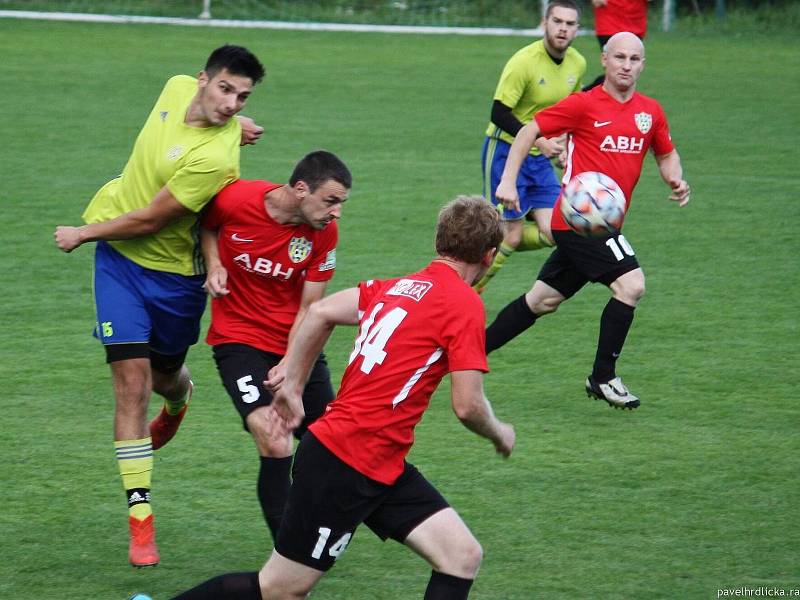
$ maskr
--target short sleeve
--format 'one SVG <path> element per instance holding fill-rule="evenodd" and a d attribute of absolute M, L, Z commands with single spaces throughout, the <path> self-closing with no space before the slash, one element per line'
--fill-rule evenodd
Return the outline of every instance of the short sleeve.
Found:
<path fill-rule="evenodd" d="M 189 158 L 186 164 L 176 171 L 167 183 L 167 187 L 173 195 L 180 203 L 193 212 L 198 213 L 224 186 L 238 179 L 238 146 L 236 150 L 237 156 L 224 157 L 220 155 L 201 154 Z"/>
<path fill-rule="evenodd" d="M 443 319 L 444 325 L 442 332 L 443 344 L 448 360 L 448 371 L 474 370 L 489 372 L 485 349 L 485 314 L 483 304 L 473 290 L 468 289 L 461 292 L 461 297 L 456 309 L 450 309 L 448 315 Z"/>
<path fill-rule="evenodd" d="M 655 155 L 660 156 L 668 154 L 674 150 L 674 145 L 672 142 L 667 118 L 660 104 L 656 104 L 656 115 L 651 146 Z"/>
<path fill-rule="evenodd" d="M 548 137 L 575 130 L 579 123 L 584 112 L 584 103 L 583 98 L 584 94 L 580 93 L 576 93 L 568 96 L 556 104 L 536 114 L 534 118 L 540 130 L 541 134 Z"/>
<path fill-rule="evenodd" d="M 511 108 L 515 107 L 524 93 L 528 83 L 526 74 L 527 70 L 522 62 L 519 53 L 513 56 L 506 64 L 503 70 L 495 92 L 494 99 Z"/>
<path fill-rule="evenodd" d="M 364 312 L 375 297 L 380 294 L 385 282 L 377 280 L 367 280 L 359 283 L 358 287 L 359 291 L 359 299 L 358 308 L 359 312 Z"/>

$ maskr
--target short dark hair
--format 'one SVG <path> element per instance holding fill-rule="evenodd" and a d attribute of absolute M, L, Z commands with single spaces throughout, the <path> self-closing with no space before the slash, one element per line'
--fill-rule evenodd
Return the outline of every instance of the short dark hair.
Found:
<path fill-rule="evenodd" d="M 544 17 L 545 19 L 549 18 L 553 8 L 558 7 L 564 8 L 571 9 L 576 11 L 578 19 L 580 19 L 581 13 L 581 9 L 577 2 L 573 0 L 551 0 L 547 5 Z"/>
<path fill-rule="evenodd" d="M 503 238 L 503 231 L 499 211 L 481 196 L 461 196 L 457 197 L 442 208 L 439 214 L 436 231 L 435 246 L 437 254 L 455 259 L 470 264 L 479 263 L 490 249 L 498 247 Z"/>
<path fill-rule="evenodd" d="M 312 194 L 319 186 L 330 180 L 334 180 L 349 190 L 352 185 L 352 177 L 349 170 L 342 160 L 332 153 L 324 150 L 318 150 L 308 154 L 297 163 L 288 183 L 293 186 L 301 180 L 307 184 Z"/>
<path fill-rule="evenodd" d="M 224 45 L 214 50 L 209 57 L 207 61 L 204 69 L 210 79 L 224 69 L 228 70 L 231 74 L 249 77 L 255 85 L 263 79 L 265 72 L 264 67 L 255 56 L 247 49 L 243 47 L 234 45 Z"/>

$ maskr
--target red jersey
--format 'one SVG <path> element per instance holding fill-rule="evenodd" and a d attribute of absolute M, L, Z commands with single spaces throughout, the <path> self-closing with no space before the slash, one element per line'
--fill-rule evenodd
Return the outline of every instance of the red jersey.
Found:
<path fill-rule="evenodd" d="M 280 224 L 269 215 L 265 206 L 264 195 L 282 185 L 263 181 L 239 180 L 223 188 L 202 219 L 202 227 L 218 230 L 220 260 L 228 272 L 227 288 L 231 291 L 228 295 L 212 300 L 212 321 L 206 338 L 207 344 L 239 343 L 277 354 L 285 354 L 288 336 L 298 311 L 305 281 L 328 281 L 333 275 L 336 263 L 335 255 L 338 233 L 336 222 L 332 222 L 321 231 L 307 225 Z"/>
<path fill-rule="evenodd" d="M 608 0 L 605 6 L 594 7 L 595 27 L 596 36 L 611 36 L 617 33 L 627 31 L 633 33 L 644 40 L 647 29 L 647 11 L 648 5 L 647 0 Z"/>
<path fill-rule="evenodd" d="M 422 271 L 399 279 L 361 283 L 359 301 L 360 329 L 336 399 L 327 408 L 326 413 L 309 428 L 314 435 L 335 455 L 362 474 L 383 483 L 392 484 L 403 471 L 405 458 L 414 440 L 414 429 L 428 405 L 431 395 L 447 372 L 466 370 L 488 371 L 485 349 L 485 317 L 483 305 L 477 293 L 448 265 L 434 261 Z"/>
<path fill-rule="evenodd" d="M 661 156 L 674 150 L 666 117 L 662 108 L 657 101 L 637 92 L 624 104 L 609 95 L 600 85 L 587 92 L 574 93 L 555 105 L 536 114 L 535 119 L 543 135 L 548 137 L 568 132 L 567 161 L 562 180 L 564 185 L 575 175 L 588 171 L 600 171 L 615 180 L 625 194 L 627 211 L 631 201 L 633 191 L 641 174 L 642 166 L 648 149 L 652 147 L 656 155 Z M 553 211 L 551 230 L 569 230 L 558 207 L 560 196 Z"/>

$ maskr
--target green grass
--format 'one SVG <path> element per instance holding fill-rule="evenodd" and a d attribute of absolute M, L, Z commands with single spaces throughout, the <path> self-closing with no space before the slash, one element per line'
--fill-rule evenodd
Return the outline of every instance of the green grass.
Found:
<path fill-rule="evenodd" d="M 93 318 L 90 290 L 91 247 L 63 256 L 51 241 L 55 224 L 77 222 L 86 202 L 100 185 L 120 171 L 153 99 L 170 73 L 195 73 L 210 49 L 223 42 L 245 43 L 265 61 L 269 74 L 245 110 L 267 128 L 263 142 L 243 152 L 243 176 L 285 180 L 297 158 L 320 146 L 339 153 L 351 167 L 356 181 L 341 224 L 340 264 L 332 289 L 347 287 L 364 277 L 397 275 L 419 267 L 431 257 L 433 223 L 439 206 L 456 194 L 480 191 L 480 146 L 499 69 L 524 39 L 405 36 L 39 23 L 0 19 L 0 109 L 0 199 L 5 224 L 0 238 L 3 327 L 0 369 L 6 388 L 3 404 L 0 598 L 29 599 L 121 599 L 138 589 L 160 600 L 222 571 L 258 569 L 271 548 L 254 493 L 257 458 L 218 380 L 208 346 L 199 343 L 189 354 L 198 394 L 181 434 L 155 457 L 154 500 L 163 564 L 138 572 L 126 565 L 125 509 L 111 445 L 112 394 L 101 348 L 90 336 Z M 799 245 L 793 218 L 799 189 L 795 173 L 799 44 L 793 35 L 695 36 L 680 33 L 648 39 L 648 64 L 640 88 L 663 101 L 695 198 L 685 210 L 670 204 L 651 160 L 644 172 L 625 231 L 648 275 L 648 286 L 619 368 L 644 403 L 638 411 L 621 413 L 585 398 L 580 387 L 593 359 L 598 317 L 608 292 L 592 286 L 492 357 L 486 388 L 499 416 L 516 424 L 519 444 L 508 462 L 495 458 L 489 445 L 462 429 L 449 409 L 447 393 L 436 394 L 410 457 L 457 507 L 484 546 L 486 558 L 472 596 L 478 600 L 715 598 L 719 587 L 799 588 L 798 415 L 796 392 L 800 303 Z M 364 528 L 313 597 L 352 600 L 420 598 L 429 572 L 424 562 L 396 543 L 381 544 Z M 489 318 L 528 287 L 545 256 L 542 252 L 515 255 L 484 294 Z M 337 331 L 327 351 L 337 379 L 345 362 L 353 331 Z M 575 43 L 598 73 L 596 41 L 584 37 Z"/>

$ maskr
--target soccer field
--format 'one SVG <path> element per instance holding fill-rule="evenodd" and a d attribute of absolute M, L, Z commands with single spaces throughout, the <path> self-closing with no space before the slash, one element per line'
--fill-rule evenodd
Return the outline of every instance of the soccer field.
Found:
<path fill-rule="evenodd" d="M 401 275 L 431 259 L 433 226 L 439 206 L 459 193 L 480 193 L 480 148 L 496 81 L 507 58 L 528 40 L 517 38 L 260 31 L 0 20 L 0 109 L 0 201 L 6 222 L 0 239 L 3 322 L 0 369 L 6 388 L 3 405 L 0 597 L 17 600 L 121 600 L 140 590 L 162 600 L 219 572 L 258 570 L 272 547 L 255 495 L 257 455 L 218 379 L 209 348 L 201 342 L 188 355 L 197 388 L 189 415 L 177 438 L 156 455 L 152 496 L 163 563 L 151 570 L 128 567 L 125 502 L 113 454 L 111 386 L 101 347 L 92 337 L 91 246 L 64 256 L 51 241 L 55 224 L 77 224 L 85 204 L 100 185 L 119 173 L 157 93 L 171 73 L 197 73 L 210 49 L 227 42 L 247 45 L 262 59 L 269 73 L 244 110 L 267 128 L 262 142 L 242 151 L 242 177 L 286 181 L 297 158 L 321 147 L 339 153 L 354 173 L 354 189 L 344 209 L 334 291 L 366 278 Z M 644 403 L 637 411 L 616 411 L 586 398 L 582 382 L 592 367 L 599 317 L 608 292 L 594 285 L 490 358 L 486 388 L 497 415 L 517 426 L 517 449 L 507 462 L 496 457 L 490 444 L 465 431 L 451 412 L 447 393 L 437 393 L 420 427 L 410 459 L 448 498 L 484 545 L 485 559 L 471 596 L 477 600 L 717 598 L 718 590 L 740 588 L 800 589 L 800 418 L 797 399 L 800 269 L 797 227 L 789 221 L 800 191 L 796 174 L 800 43 L 793 35 L 653 34 L 647 44 L 647 66 L 638 89 L 662 101 L 694 193 L 685 210 L 672 204 L 649 158 L 625 230 L 649 279 L 618 371 Z M 314 591 L 314 599 L 397 600 L 421 598 L 430 572 L 425 562 L 399 544 L 380 542 L 363 527 L 338 564 Z M 484 294 L 488 318 L 528 288 L 546 254 L 515 254 Z M 337 330 L 327 350 L 336 381 L 342 372 L 354 332 Z M 596 40 L 584 36 L 574 44 L 588 58 L 590 78 L 599 73 Z"/>

